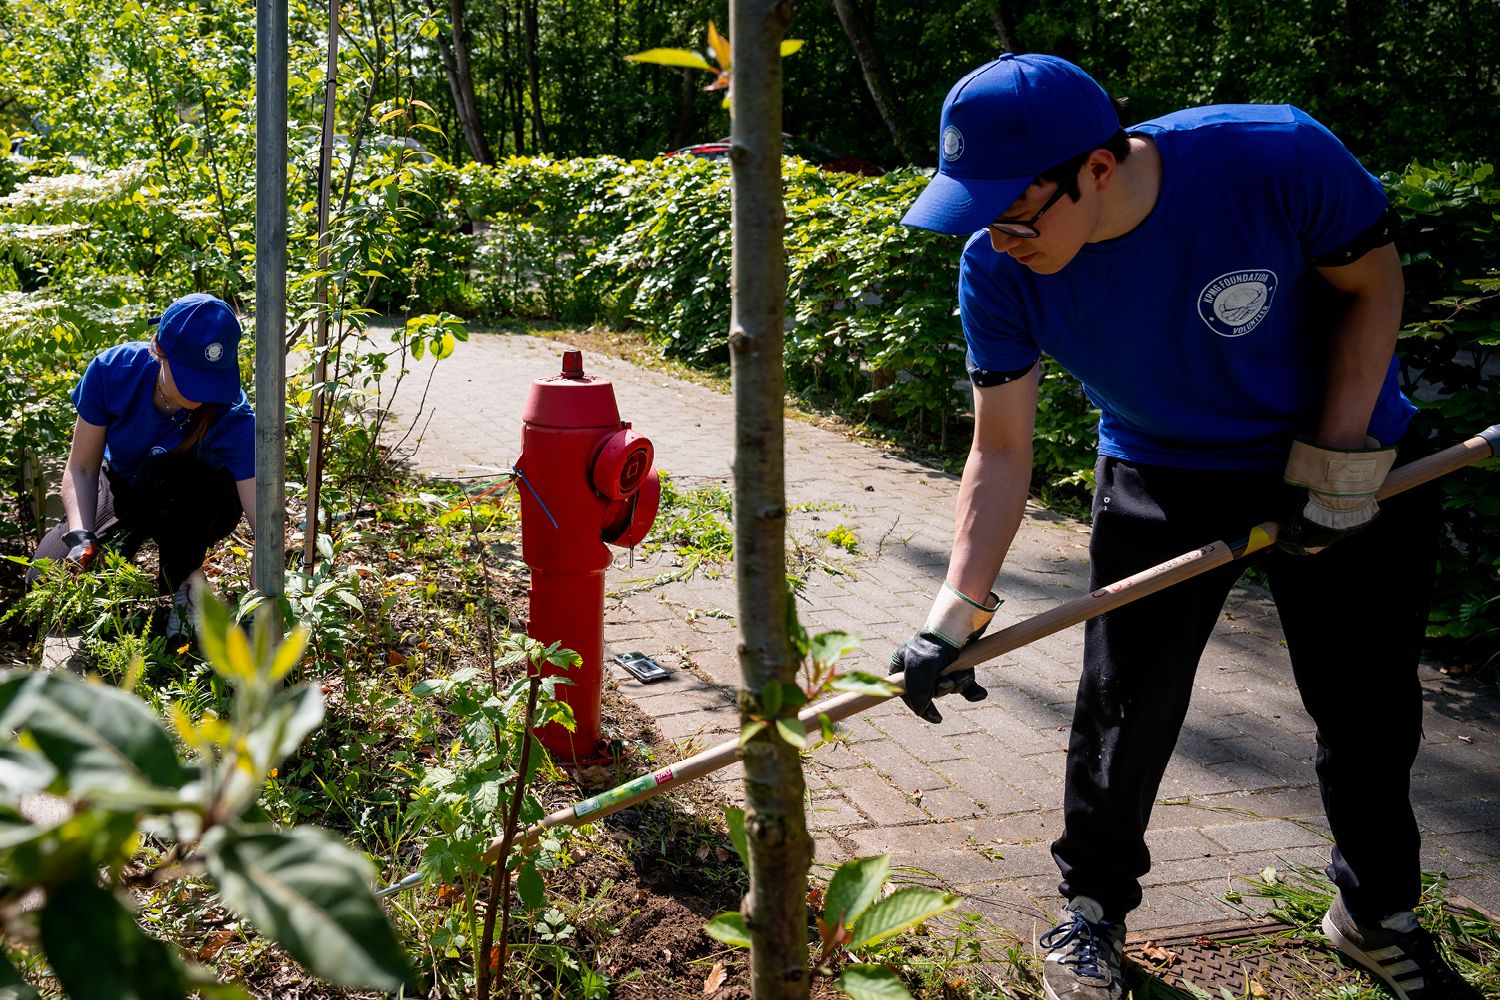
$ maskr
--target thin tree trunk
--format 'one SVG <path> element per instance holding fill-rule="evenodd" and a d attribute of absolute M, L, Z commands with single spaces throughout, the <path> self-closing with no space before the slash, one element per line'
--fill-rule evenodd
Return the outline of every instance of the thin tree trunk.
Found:
<path fill-rule="evenodd" d="M 534 150 L 538 153 L 542 152 L 545 146 L 545 136 L 540 97 L 537 16 L 537 0 L 522 0 L 525 38 L 525 54 L 531 107 L 532 143 Z"/>
<path fill-rule="evenodd" d="M 734 518 L 742 684 L 739 700 L 741 722 L 787 715 L 787 705 L 768 711 L 767 690 L 796 683 L 798 667 L 788 633 L 785 546 L 783 325 L 785 288 L 783 232 L 786 217 L 781 192 L 781 66 L 779 46 L 792 12 L 790 0 L 730 0 L 733 87 L 731 163 L 733 264 L 730 345 L 736 425 Z M 758 1000 L 806 998 L 809 990 L 805 883 L 813 849 L 803 810 L 804 782 L 798 750 L 769 725 L 748 741 L 743 749 L 751 887 L 741 905 L 751 940 L 752 995 Z"/>
<path fill-rule="evenodd" d="M 466 23 L 466 0 L 449 0 L 452 36 L 451 49 L 443 36 L 439 35 L 439 45 L 445 69 L 448 74 L 458 116 L 471 156 L 479 163 L 489 164 L 493 161 L 477 110 L 469 56 L 469 35 Z"/>
<path fill-rule="evenodd" d="M 1022 51 L 1017 41 L 1015 29 L 1015 16 L 1006 0 L 993 0 L 990 10 L 1002 51 L 1018 53 Z"/>
<path fill-rule="evenodd" d="M 890 77 L 882 58 L 854 0 L 833 0 L 836 11 L 861 67 L 866 84 L 876 108 L 902 156 L 910 163 L 922 163 L 928 158 L 925 146 L 905 124 Z"/>
<path fill-rule="evenodd" d="M 520 86 L 519 75 L 514 71 L 517 61 L 512 52 L 510 43 L 513 37 L 510 8 L 508 4 L 502 10 L 501 16 L 502 30 L 504 34 L 506 55 L 503 103 L 509 107 L 515 147 L 517 155 L 525 155 L 524 135 L 525 131 L 525 118 L 520 97 Z"/>
<path fill-rule="evenodd" d="M 671 139 L 671 148 L 676 149 L 687 145 L 693 141 L 693 108 L 697 87 L 693 70 L 683 67 L 679 71 L 681 82 L 677 104 L 677 112 Z"/>

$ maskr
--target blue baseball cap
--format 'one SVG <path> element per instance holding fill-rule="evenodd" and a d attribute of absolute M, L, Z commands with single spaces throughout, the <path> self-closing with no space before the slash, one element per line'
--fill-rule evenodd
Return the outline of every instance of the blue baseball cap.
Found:
<path fill-rule="evenodd" d="M 238 351 L 242 328 L 232 308 L 220 298 L 204 293 L 193 293 L 173 301 L 160 316 L 152 318 L 150 322 L 158 325 L 156 337 L 159 349 L 170 364 L 172 378 L 182 396 L 197 403 L 238 403 L 241 393 Z"/>
<path fill-rule="evenodd" d="M 1103 145 L 1120 130 L 1118 115 L 1108 95 L 1089 75 L 1072 63 L 1052 55 L 1006 53 L 964 76 L 946 96 L 941 115 L 939 171 L 902 219 L 902 224 L 953 234 L 968 234 L 983 228 L 1000 216 L 1040 174 L 1078 154 Z"/>

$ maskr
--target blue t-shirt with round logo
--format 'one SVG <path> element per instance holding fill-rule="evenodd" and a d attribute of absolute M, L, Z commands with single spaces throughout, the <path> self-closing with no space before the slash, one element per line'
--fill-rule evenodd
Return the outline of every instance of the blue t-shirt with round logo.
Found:
<path fill-rule="evenodd" d="M 959 304 L 972 366 L 995 371 L 1023 370 L 1044 351 L 1077 377 L 1100 410 L 1099 453 L 1142 463 L 1201 469 L 1280 469 L 1294 435 L 1313 433 L 1322 411 L 1328 342 L 1339 301 L 1308 261 L 1340 249 L 1373 227 L 1388 207 L 1382 187 L 1328 130 L 1294 106 L 1242 105 L 1189 109 L 1129 129 L 1154 140 L 1161 155 L 1162 182 L 1156 205 L 1138 227 L 1117 239 L 1087 244 L 1058 274 L 1040 275 L 993 249 L 984 230 L 969 238 L 960 267 Z M 1402 436 L 1415 410 L 1400 390 L 1393 358 L 1368 429 L 1385 444 Z"/>
<path fill-rule="evenodd" d="M 170 452 L 183 442 L 189 410 L 163 416 L 152 405 L 160 366 L 146 342 L 137 341 L 108 348 L 92 360 L 71 395 L 80 417 L 88 423 L 105 427 L 105 457 L 113 470 L 133 482 L 141 463 L 150 455 Z M 242 390 L 238 402 L 219 414 L 210 425 L 196 452 L 211 467 L 227 469 L 236 481 L 254 478 L 254 412 Z"/>

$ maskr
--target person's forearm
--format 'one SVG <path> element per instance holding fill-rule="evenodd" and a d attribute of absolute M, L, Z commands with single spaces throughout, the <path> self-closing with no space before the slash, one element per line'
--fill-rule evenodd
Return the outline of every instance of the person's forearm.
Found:
<path fill-rule="evenodd" d="M 1389 368 L 1398 338 L 1404 289 L 1398 265 L 1382 274 L 1382 280 L 1370 283 L 1361 294 L 1352 295 L 1330 338 L 1324 405 L 1315 442 L 1325 447 L 1358 449 L 1365 447 L 1371 417 Z"/>
<path fill-rule="evenodd" d="M 70 465 L 64 468 L 60 492 L 69 531 L 83 529 L 94 530 L 96 526 L 99 472 L 90 473 Z"/>
<path fill-rule="evenodd" d="M 973 600 L 982 602 L 992 587 L 1024 514 L 1031 473 L 1031 452 L 1027 451 L 991 452 L 971 451 L 964 471 L 956 508 L 954 542 L 946 579 L 949 584 Z"/>

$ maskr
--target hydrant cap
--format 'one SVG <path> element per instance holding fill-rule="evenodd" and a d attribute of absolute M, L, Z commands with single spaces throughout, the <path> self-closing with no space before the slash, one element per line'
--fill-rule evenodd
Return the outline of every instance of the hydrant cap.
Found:
<path fill-rule="evenodd" d="M 620 416 L 610 379 L 583 374 L 581 351 L 567 351 L 564 355 L 561 374 L 534 380 L 522 417 L 528 425 L 558 428 L 620 427 Z"/>

